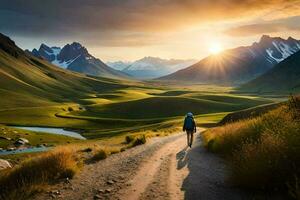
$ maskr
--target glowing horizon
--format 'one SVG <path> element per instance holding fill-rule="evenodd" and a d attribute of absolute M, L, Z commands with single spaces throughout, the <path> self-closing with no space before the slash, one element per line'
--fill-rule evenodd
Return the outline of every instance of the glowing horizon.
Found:
<path fill-rule="evenodd" d="M 47 7 L 44 3 L 31 0 L 24 2 L 18 2 L 5 0 L 1 2 L 0 17 L 0 32 L 10 36 L 22 49 L 30 49 L 37 48 L 42 42 L 51 46 L 60 46 L 75 41 L 79 42 L 88 49 L 90 53 L 104 61 L 115 61 L 119 60 L 132 61 L 148 56 L 158 57 L 170 59 L 200 59 L 214 52 L 220 51 L 219 47 L 212 51 L 212 42 L 221 41 L 221 49 L 225 49 L 248 45 L 258 41 L 262 34 L 286 38 L 290 36 L 300 39 L 300 0 L 247 0 L 243 1 L 231 0 L 217 0 L 213 2 L 208 0 L 199 1 L 193 0 L 182 1 L 178 0 L 167 1 L 131 0 L 119 2 L 106 0 L 98 1 L 87 0 L 83 5 L 79 0 L 74 0 L 71 5 L 66 1 L 55 0 L 47 2 Z"/>

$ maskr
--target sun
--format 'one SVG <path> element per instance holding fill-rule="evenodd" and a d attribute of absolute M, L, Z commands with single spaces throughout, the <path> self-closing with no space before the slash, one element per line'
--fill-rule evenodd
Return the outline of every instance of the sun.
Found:
<path fill-rule="evenodd" d="M 215 55 L 216 54 L 220 53 L 223 49 L 221 44 L 219 43 L 212 43 L 209 48 L 209 51 L 210 53 Z"/>

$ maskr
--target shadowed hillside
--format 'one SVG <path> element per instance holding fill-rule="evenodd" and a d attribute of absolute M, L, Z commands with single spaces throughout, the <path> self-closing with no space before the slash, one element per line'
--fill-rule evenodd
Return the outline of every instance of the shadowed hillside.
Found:
<path fill-rule="evenodd" d="M 291 93 L 300 92 L 300 52 L 298 52 L 281 62 L 277 65 L 271 70 L 259 77 L 250 82 L 243 85 L 240 88 L 241 91 L 251 92 L 266 93 Z"/>

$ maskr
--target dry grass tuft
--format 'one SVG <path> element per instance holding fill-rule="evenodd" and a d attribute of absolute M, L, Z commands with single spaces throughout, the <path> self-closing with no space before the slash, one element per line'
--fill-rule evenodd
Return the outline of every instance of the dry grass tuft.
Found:
<path fill-rule="evenodd" d="M 73 152 L 69 150 L 65 149 L 58 149 L 53 151 L 45 153 L 39 156 L 26 160 L 19 165 L 10 170 L 5 171 L 2 175 L 0 179 L 0 199 L 6 200 L 11 199 L 25 199 L 29 197 L 49 183 L 63 178 L 72 178 L 78 170 L 78 166 Z"/>
<path fill-rule="evenodd" d="M 93 156 L 92 155 L 91 161 L 95 161 L 94 162 L 102 160 L 107 158 L 108 157 L 108 153 L 107 151 L 103 149 L 100 149 L 96 151 Z"/>

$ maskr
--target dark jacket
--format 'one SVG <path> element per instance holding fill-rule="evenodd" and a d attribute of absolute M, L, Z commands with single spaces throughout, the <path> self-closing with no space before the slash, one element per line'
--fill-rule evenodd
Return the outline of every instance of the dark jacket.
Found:
<path fill-rule="evenodd" d="M 186 116 L 184 121 L 183 130 L 184 131 L 192 131 L 196 132 L 196 124 L 194 118 L 190 116 Z"/>

